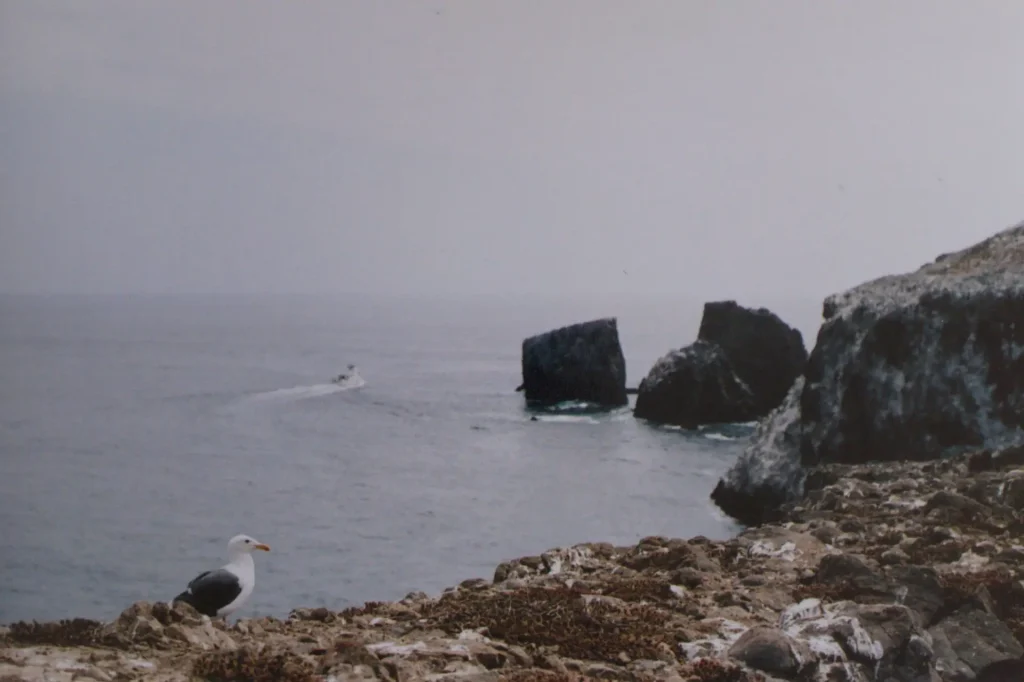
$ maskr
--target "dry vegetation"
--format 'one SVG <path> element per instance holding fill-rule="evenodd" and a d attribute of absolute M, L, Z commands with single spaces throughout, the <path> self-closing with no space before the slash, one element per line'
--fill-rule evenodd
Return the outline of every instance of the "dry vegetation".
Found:
<path fill-rule="evenodd" d="M 557 647 L 559 655 L 586 660 L 620 662 L 623 653 L 632 659 L 658 658 L 660 643 L 673 649 L 682 638 L 668 626 L 669 613 L 652 605 L 631 603 L 620 606 L 600 601 L 587 602 L 579 591 L 562 587 L 530 587 L 507 592 L 457 592 L 446 595 L 425 609 L 423 615 L 439 628 L 451 634 L 456 634 L 463 630 L 484 628 L 488 636 L 513 644 Z"/>

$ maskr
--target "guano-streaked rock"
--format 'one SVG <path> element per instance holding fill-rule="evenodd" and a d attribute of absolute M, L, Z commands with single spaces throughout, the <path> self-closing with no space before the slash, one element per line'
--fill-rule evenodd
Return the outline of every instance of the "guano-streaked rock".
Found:
<path fill-rule="evenodd" d="M 826 299 L 823 309 L 824 320 L 799 389 L 760 425 L 749 447 L 716 487 L 712 497 L 728 513 L 748 524 L 768 520 L 778 505 L 802 496 L 803 468 L 831 462 L 853 463 L 877 460 L 931 460 L 969 450 L 1013 450 L 1024 442 L 1024 226 L 1023 222 L 967 249 L 946 255 L 912 273 L 882 277 Z"/>

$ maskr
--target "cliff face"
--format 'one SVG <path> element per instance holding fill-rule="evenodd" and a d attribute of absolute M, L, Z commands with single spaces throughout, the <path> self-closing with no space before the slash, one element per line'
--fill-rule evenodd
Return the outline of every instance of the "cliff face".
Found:
<path fill-rule="evenodd" d="M 803 415 L 802 462 L 807 463 L 907 459 L 931 459 L 965 447 L 998 447 L 1024 438 L 1024 222 L 970 248 L 944 256 L 914 273 L 878 279 L 827 299 L 824 306 L 825 320 L 808 364 L 801 406 Z"/>
<path fill-rule="evenodd" d="M 998 449 L 1024 440 L 1024 222 L 960 252 L 944 255 L 913 273 L 879 278 L 825 300 L 824 321 L 807 364 L 799 396 L 790 395 L 787 409 L 773 412 L 736 464 L 719 483 L 713 498 L 726 512 L 749 524 L 762 521 L 782 501 L 797 499 L 802 494 L 800 468 L 824 463 L 932 459 L 974 448 Z"/>

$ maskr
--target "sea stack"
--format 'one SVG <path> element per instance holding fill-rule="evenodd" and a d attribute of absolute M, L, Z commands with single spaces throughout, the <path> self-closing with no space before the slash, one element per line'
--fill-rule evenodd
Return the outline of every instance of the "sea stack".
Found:
<path fill-rule="evenodd" d="M 625 360 L 619 340 L 616 318 L 604 318 L 566 326 L 527 338 L 522 343 L 522 387 L 527 405 L 541 407 L 567 401 L 582 401 L 610 408 L 625 406 L 628 402 L 625 385 L 626 373 Z"/>
<path fill-rule="evenodd" d="M 803 371 L 807 356 L 801 333 L 764 308 L 746 308 L 731 300 L 705 303 L 697 341 L 689 346 L 671 351 L 656 362 L 640 385 L 634 413 L 636 417 L 656 423 L 695 428 L 704 424 L 745 422 L 763 417 L 780 404 L 792 384 Z"/>

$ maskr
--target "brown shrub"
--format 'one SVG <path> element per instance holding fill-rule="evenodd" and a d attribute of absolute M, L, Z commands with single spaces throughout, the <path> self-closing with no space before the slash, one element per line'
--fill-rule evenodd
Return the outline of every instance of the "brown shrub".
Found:
<path fill-rule="evenodd" d="M 687 666 L 688 680 L 695 682 L 764 682 L 765 678 L 758 673 L 750 672 L 734 664 L 722 662 L 716 659 L 703 658 Z"/>
<path fill-rule="evenodd" d="M 812 583 L 795 587 L 792 591 L 794 601 L 799 602 L 809 598 L 816 598 L 826 603 L 848 600 L 856 601 L 856 597 L 865 595 L 865 591 L 851 583 L 837 582 L 839 583 Z"/>
<path fill-rule="evenodd" d="M 949 611 L 953 611 L 975 596 L 982 588 L 986 589 L 991 597 L 996 616 L 1003 620 L 1013 633 L 1020 644 L 1024 645 L 1024 590 L 1015 585 L 1016 581 L 1014 574 L 1008 570 L 995 569 L 973 573 L 957 574 L 952 573 L 939 576 L 944 592 L 944 608 Z"/>
<path fill-rule="evenodd" d="M 337 614 L 343 618 L 350 619 L 357 616 L 376 616 L 390 604 L 387 602 L 369 601 L 360 606 L 347 607 Z"/>
<path fill-rule="evenodd" d="M 658 657 L 660 643 L 664 643 L 673 648 L 683 638 L 675 636 L 668 624 L 669 614 L 659 608 L 645 604 L 628 604 L 622 607 L 598 601 L 586 603 L 579 591 L 561 587 L 549 588 L 531 587 L 509 592 L 458 592 L 445 595 L 437 602 L 426 607 L 422 614 L 436 626 L 452 635 L 466 629 L 486 628 L 490 636 L 513 644 L 557 647 L 561 655 L 578 659 L 617 662 L 619 654 L 624 652 L 633 659 Z"/>
<path fill-rule="evenodd" d="M 32 645 L 73 646 L 86 646 L 98 644 L 102 638 L 102 632 L 103 624 L 97 621 L 79 618 L 54 622 L 26 622 L 22 621 L 12 624 L 8 636 L 11 641 Z"/>
<path fill-rule="evenodd" d="M 601 595 L 618 598 L 628 602 L 654 602 L 658 603 L 678 599 L 671 591 L 671 584 L 667 581 L 646 577 L 637 577 L 635 578 L 619 578 L 610 580 L 601 585 L 598 591 Z"/>
<path fill-rule="evenodd" d="M 268 649 L 257 649 L 250 647 L 244 647 L 235 651 L 228 651 L 205 653 L 194 661 L 192 672 L 194 676 L 209 682 L 316 682 L 318 678 L 314 674 L 314 665 L 293 652 L 285 650 L 276 652 Z"/>
<path fill-rule="evenodd" d="M 588 682 L 593 679 L 576 673 L 562 673 L 534 668 L 532 669 L 518 670 L 500 676 L 498 679 L 504 682 Z"/>

